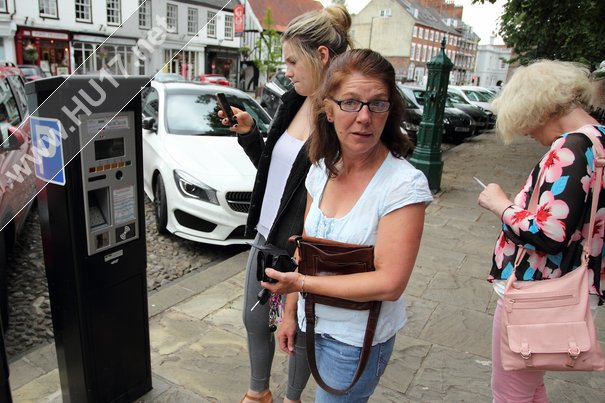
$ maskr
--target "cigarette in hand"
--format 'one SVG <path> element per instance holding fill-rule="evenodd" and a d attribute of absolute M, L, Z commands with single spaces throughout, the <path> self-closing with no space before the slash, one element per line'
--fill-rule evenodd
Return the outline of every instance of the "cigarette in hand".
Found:
<path fill-rule="evenodd" d="M 480 185 L 481 185 L 485 190 L 486 186 L 481 180 L 476 177 L 473 176 L 473 179 Z"/>

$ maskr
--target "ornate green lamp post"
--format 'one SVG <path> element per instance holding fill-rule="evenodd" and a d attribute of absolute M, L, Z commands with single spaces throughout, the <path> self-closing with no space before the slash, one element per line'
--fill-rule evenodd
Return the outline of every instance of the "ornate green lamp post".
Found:
<path fill-rule="evenodd" d="M 423 116 L 417 136 L 417 145 L 410 160 L 415 167 L 424 172 L 428 180 L 431 191 L 435 193 L 439 191 L 443 166 L 441 158 L 441 144 L 443 128 L 443 119 L 450 71 L 454 65 L 445 53 L 446 38 L 441 41 L 441 49 L 438 55 L 427 63 L 429 72 L 427 86 L 425 94 Z"/>

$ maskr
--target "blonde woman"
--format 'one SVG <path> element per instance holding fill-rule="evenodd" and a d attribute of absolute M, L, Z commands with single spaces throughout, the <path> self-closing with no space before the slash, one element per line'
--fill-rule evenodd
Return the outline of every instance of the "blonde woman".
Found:
<path fill-rule="evenodd" d="M 254 242 L 256 246 L 271 244 L 293 253 L 293 248 L 288 242 L 288 236 L 301 232 L 306 200 L 304 181 L 310 165 L 305 145 L 312 131 L 311 98 L 320 84 L 324 72 L 334 57 L 351 47 L 351 40 L 348 33 L 351 23 L 351 17 L 343 6 L 331 6 L 326 8 L 306 13 L 292 20 L 283 35 L 283 56 L 287 67 L 286 76 L 292 80 L 294 87 L 284 95 L 265 142 L 249 114 L 236 108 L 232 108 L 238 123 L 231 128 L 238 133 L 238 141 L 258 169 L 247 224 L 246 232 L 257 230 L 257 235 Z M 248 259 L 244 299 L 243 319 L 247 331 L 251 373 L 250 386 L 242 402 L 271 402 L 270 379 L 271 368 L 275 347 L 274 335 L 268 324 L 271 313 L 270 303 L 259 305 L 252 311 L 261 287 L 256 277 L 258 248 L 252 248 Z M 289 378 L 284 402 L 298 402 L 309 376 L 309 372 L 304 347 L 304 336 L 297 335 L 296 346 L 290 345 Z M 297 332 L 296 322 L 285 320 L 279 331 L 293 335 Z M 295 305 L 290 304 L 286 309 L 295 309 Z M 222 123 L 228 124 L 225 118 Z"/>
<path fill-rule="evenodd" d="M 594 246 L 588 263 L 590 282 L 590 302 L 594 312 L 603 294 L 601 280 L 603 272 L 604 233 L 598 229 L 591 239 L 587 239 L 590 203 L 592 199 L 590 176 L 595 169 L 591 141 L 577 130 L 585 126 L 603 139 L 605 129 L 588 113 L 592 92 L 588 69 L 570 62 L 541 60 L 526 67 L 519 67 L 493 104 L 497 117 L 497 131 L 507 143 L 520 134 L 530 136 L 549 149 L 532 171 L 519 193 L 511 201 L 499 185 L 491 182 L 479 196 L 478 203 L 501 219 L 503 227 L 496 244 L 489 278 L 497 294 L 503 295 L 505 281 L 511 274 L 520 245 L 528 251 L 515 272 L 516 278 L 525 281 L 544 281 L 561 276 L 579 267 L 583 244 L 590 241 Z M 501 318 L 502 304 L 500 299 L 494 315 L 492 342 L 492 390 L 494 402 L 548 402 L 544 381 L 544 371 L 505 371 L 502 366 L 500 351 Z M 598 204 L 597 221 L 601 229 L 605 204 L 605 192 L 601 192 Z M 540 192 L 536 212 L 527 211 L 532 192 Z M 535 183 L 540 169 L 545 169 L 544 183 Z"/>

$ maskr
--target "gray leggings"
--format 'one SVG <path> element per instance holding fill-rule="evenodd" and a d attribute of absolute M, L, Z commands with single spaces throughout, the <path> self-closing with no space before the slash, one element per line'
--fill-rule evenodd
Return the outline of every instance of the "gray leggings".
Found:
<path fill-rule="evenodd" d="M 244 295 L 243 320 L 247 333 L 249 357 L 251 369 L 250 390 L 261 391 L 269 388 L 271 368 L 275 350 L 275 342 L 274 333 L 270 331 L 268 326 L 269 308 L 269 302 L 263 305 L 259 304 L 253 311 L 249 311 L 257 301 L 257 295 L 261 288 L 256 276 L 257 269 L 256 265 L 258 252 L 257 248 L 251 248 L 247 262 Z M 299 400 L 309 378 L 310 374 L 306 356 L 305 339 L 305 334 L 298 329 L 296 338 L 295 355 L 289 356 L 288 373 L 288 383 L 286 393 L 287 398 L 293 400 Z M 253 242 L 257 245 L 263 245 L 267 242 L 262 235 L 258 234 Z"/>

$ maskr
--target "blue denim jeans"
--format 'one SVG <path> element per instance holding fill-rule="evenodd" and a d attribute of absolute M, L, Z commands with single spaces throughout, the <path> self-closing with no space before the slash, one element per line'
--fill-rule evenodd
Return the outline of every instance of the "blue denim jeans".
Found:
<path fill-rule="evenodd" d="M 315 340 L 316 360 L 319 373 L 326 384 L 336 389 L 343 389 L 351 383 L 358 365 L 362 348 L 349 345 L 336 340 L 327 334 L 315 334 Z M 395 335 L 385 342 L 372 347 L 365 369 L 357 383 L 344 395 L 334 395 L 325 391 L 318 386 L 316 390 L 315 403 L 321 403 L 344 402 L 348 403 L 357 402 L 366 402 L 373 393 L 381 377 L 385 370 L 393 350 L 395 341 Z"/>

